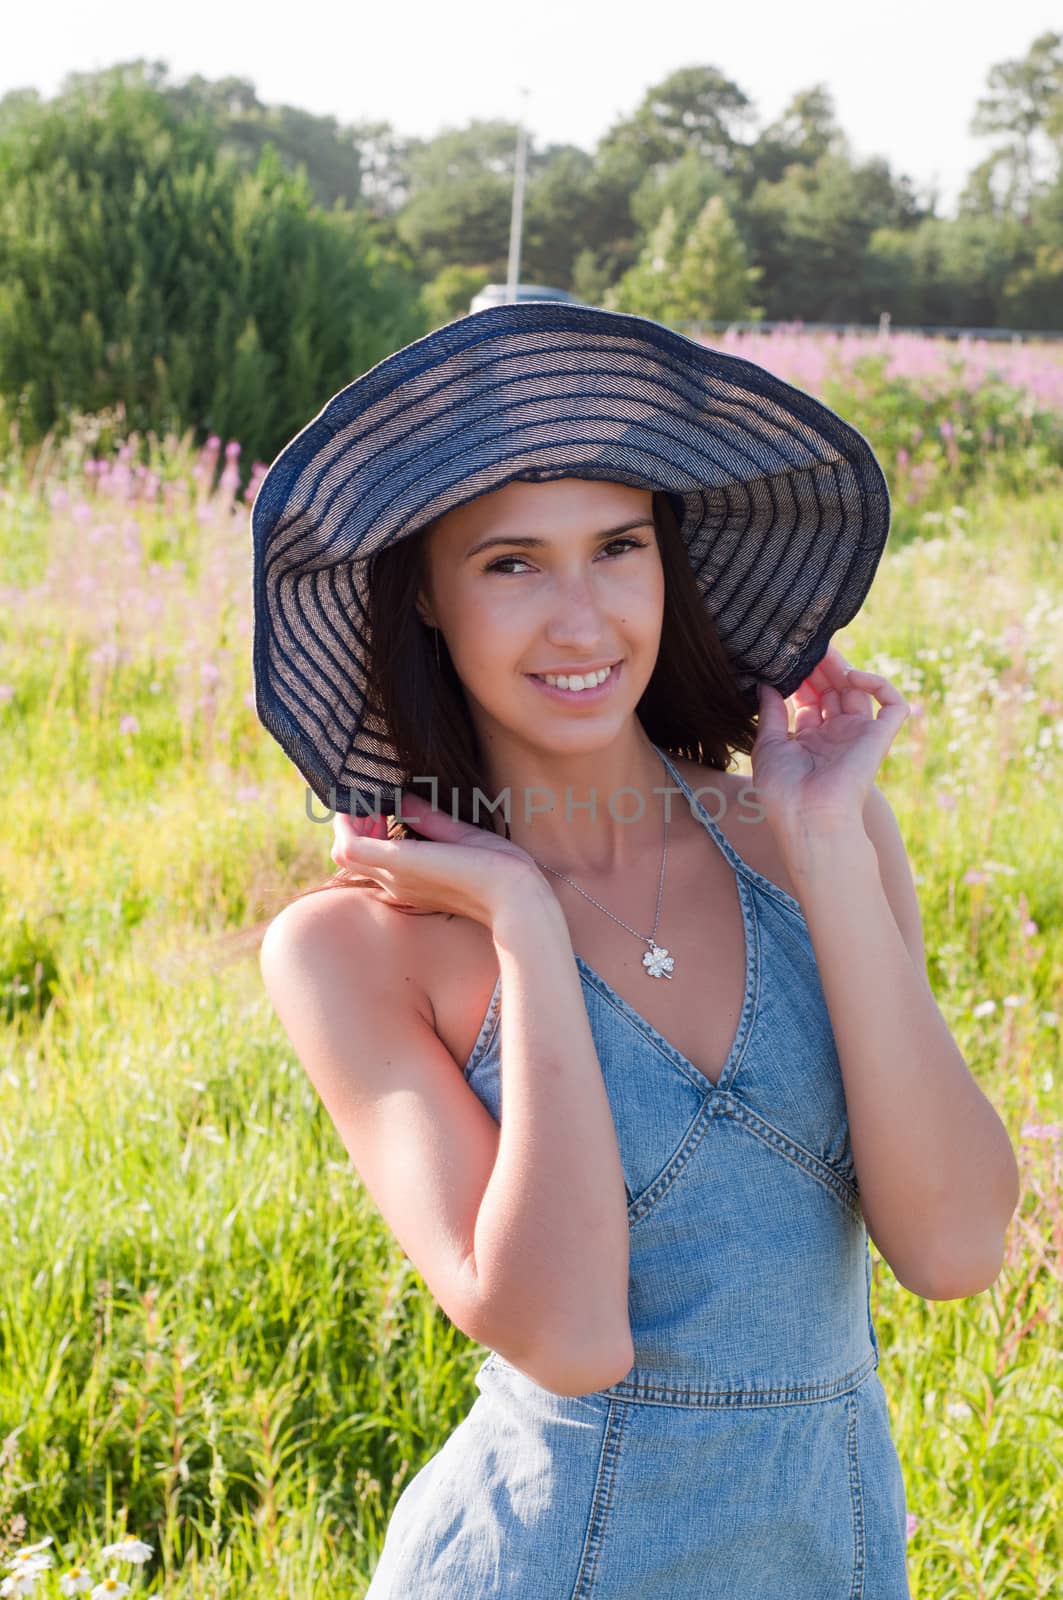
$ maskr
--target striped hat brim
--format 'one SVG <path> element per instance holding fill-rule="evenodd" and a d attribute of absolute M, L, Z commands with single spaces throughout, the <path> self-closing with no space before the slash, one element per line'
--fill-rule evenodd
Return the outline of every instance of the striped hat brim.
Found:
<path fill-rule="evenodd" d="M 863 604 L 888 537 L 890 508 L 885 477 L 866 438 L 821 402 L 748 360 L 708 347 L 650 319 L 567 302 L 527 301 L 488 308 L 448 323 L 389 356 L 335 395 L 274 459 L 262 481 L 252 509 L 255 693 L 257 714 L 325 805 L 365 815 L 407 779 L 386 730 L 366 715 L 368 559 L 451 509 L 513 480 L 598 479 L 669 492 L 682 507 L 681 531 L 696 581 L 730 661 L 737 687 L 752 711 L 760 679 L 789 696 L 824 656 L 831 637 Z"/>

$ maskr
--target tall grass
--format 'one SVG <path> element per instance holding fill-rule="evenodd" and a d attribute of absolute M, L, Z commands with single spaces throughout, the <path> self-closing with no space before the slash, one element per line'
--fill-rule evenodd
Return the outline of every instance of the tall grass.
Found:
<path fill-rule="evenodd" d="M 447 1321 L 375 1212 L 264 996 L 255 959 L 218 962 L 216 936 L 259 919 L 329 868 L 330 829 L 307 819 L 304 783 L 256 720 L 251 704 L 248 500 L 232 447 L 137 439 L 97 456 L 90 437 L 31 461 L 9 450 L 0 498 L 0 554 L 6 579 L 0 636 L 0 735 L 5 813 L 0 852 L 0 1557 L 51 1536 L 57 1572 L 79 1556 L 102 1578 L 94 1550 L 132 1531 L 154 1548 L 133 1586 L 170 1597 L 362 1595 L 398 1492 L 468 1411 L 482 1351 Z M 990 1291 L 958 1302 L 926 1302 L 902 1289 L 872 1245 L 882 1369 L 911 1507 L 909 1563 L 913 1595 L 937 1599 L 1053 1596 L 1063 1573 L 1060 1375 L 1063 859 L 1057 840 L 1063 743 L 1063 486 L 1056 475 L 1051 417 L 1031 412 L 1034 457 L 952 477 L 946 451 L 933 486 L 907 500 L 894 455 L 884 452 L 897 500 L 907 507 L 862 612 L 837 640 L 848 659 L 892 676 L 914 707 L 879 776 L 900 821 L 919 884 L 931 984 L 969 1064 L 1007 1124 L 1021 1158 L 1023 1190 L 1001 1275 Z M 887 377 L 853 375 L 852 406 L 898 406 Z"/>

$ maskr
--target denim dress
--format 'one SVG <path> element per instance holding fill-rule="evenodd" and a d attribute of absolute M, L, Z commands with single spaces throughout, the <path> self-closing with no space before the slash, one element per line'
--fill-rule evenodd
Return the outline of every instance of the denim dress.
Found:
<path fill-rule="evenodd" d="M 653 747 L 736 875 L 745 933 L 745 992 L 737 1034 L 715 1086 L 577 955 L 587 1013 L 612 1111 L 625 1179 L 630 1233 L 629 1313 L 635 1360 L 625 1378 L 577 1397 L 557 1396 L 491 1352 L 475 1375 L 478 1396 L 464 1419 L 405 1487 L 395 1505 L 366 1600 L 876 1600 L 908 1600 L 905 1485 L 889 1421 L 871 1305 L 871 1261 L 852 1156 L 841 1069 L 809 932 L 798 902 L 743 861 L 660 747 Z M 500 1118 L 499 981 L 465 1070 L 466 1081 L 498 1122 Z"/>

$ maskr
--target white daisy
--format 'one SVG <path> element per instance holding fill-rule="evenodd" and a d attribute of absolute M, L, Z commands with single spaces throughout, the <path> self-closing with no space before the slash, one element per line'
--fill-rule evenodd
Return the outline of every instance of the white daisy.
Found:
<path fill-rule="evenodd" d="M 26 1566 L 0 1581 L 0 1597 L 16 1597 L 31 1594 L 35 1585 L 45 1569 L 43 1566 Z"/>
<path fill-rule="evenodd" d="M 52 1536 L 47 1536 L 36 1544 L 22 1547 L 19 1551 L 15 1552 L 16 1559 L 34 1554 L 43 1550 L 54 1541 Z"/>
<path fill-rule="evenodd" d="M 130 1593 L 130 1585 L 118 1579 L 116 1569 L 112 1569 L 110 1576 L 91 1589 L 91 1600 L 106 1600 L 112 1596 L 124 1596 Z"/>
<path fill-rule="evenodd" d="M 104 1546 L 100 1553 L 102 1559 L 115 1558 L 121 1560 L 141 1564 L 150 1558 L 153 1552 L 153 1547 L 141 1541 L 131 1534 L 127 1534 L 119 1541 Z"/>
<path fill-rule="evenodd" d="M 70 1568 L 60 1576 L 60 1588 L 63 1596 L 69 1596 L 92 1588 L 92 1578 L 87 1568 L 79 1564 Z"/>

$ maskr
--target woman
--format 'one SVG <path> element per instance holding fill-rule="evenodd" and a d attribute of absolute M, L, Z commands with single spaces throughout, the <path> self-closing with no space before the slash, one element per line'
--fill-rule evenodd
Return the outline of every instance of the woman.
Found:
<path fill-rule="evenodd" d="M 862 603 L 887 536 L 889 499 L 867 442 L 825 408 L 762 371 L 642 319 L 544 302 L 477 312 L 418 341 L 342 391 L 275 462 L 254 506 L 258 714 L 337 814 L 334 858 L 361 895 L 303 895 L 269 926 L 261 961 L 269 994 L 367 1189 L 448 1317 L 489 1349 L 471 1412 L 398 1497 L 368 1598 L 671 1600 L 897 1600 L 906 1596 L 904 1480 L 890 1429 L 871 1308 L 869 1236 L 911 1292 L 941 1298 L 977 1293 L 996 1278 L 1018 1185 L 1008 1134 L 967 1070 L 928 987 L 912 876 L 890 807 L 873 779 L 909 708 L 885 677 L 851 669 L 828 639 Z M 728 769 L 734 750 L 751 752 L 753 788 Z"/>

